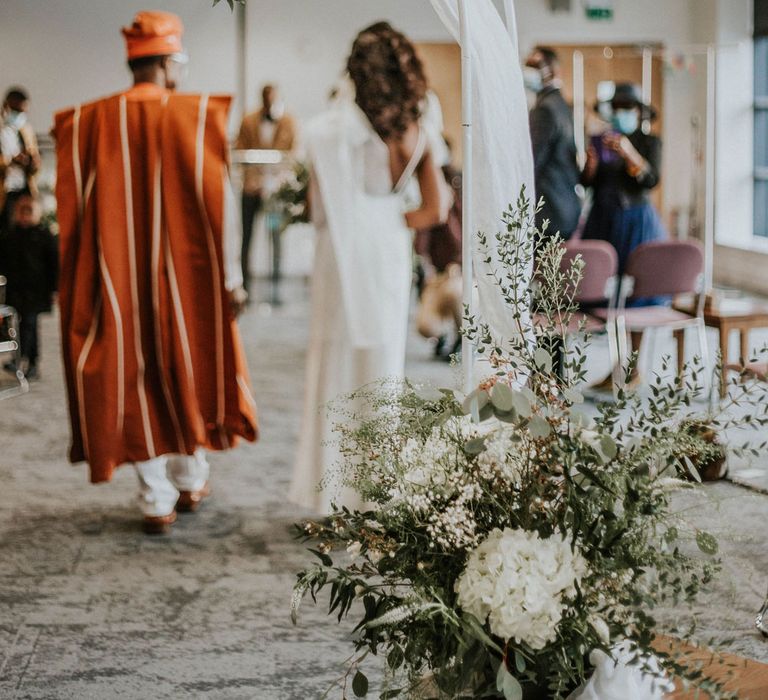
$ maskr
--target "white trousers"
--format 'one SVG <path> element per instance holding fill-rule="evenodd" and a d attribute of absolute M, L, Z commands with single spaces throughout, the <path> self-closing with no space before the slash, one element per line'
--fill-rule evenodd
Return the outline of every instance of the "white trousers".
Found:
<path fill-rule="evenodd" d="M 198 491 L 202 489 L 209 477 L 210 468 L 203 450 L 199 448 L 193 456 L 181 455 L 172 455 L 159 457 L 145 462 L 135 463 L 135 467 L 139 482 L 138 503 L 143 515 L 151 517 L 159 517 L 172 514 L 181 491 Z"/>

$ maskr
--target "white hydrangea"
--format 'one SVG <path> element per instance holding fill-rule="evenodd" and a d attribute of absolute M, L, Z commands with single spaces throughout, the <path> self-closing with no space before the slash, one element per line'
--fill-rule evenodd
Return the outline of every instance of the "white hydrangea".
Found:
<path fill-rule="evenodd" d="M 556 629 L 566 608 L 568 598 L 576 594 L 576 584 L 586 575 L 587 565 L 580 553 L 572 550 L 568 539 L 558 535 L 543 539 L 535 532 L 505 528 L 503 532 L 497 528 L 473 551 L 456 586 L 460 606 L 483 622 L 488 619 L 491 631 L 501 639 L 527 643 L 534 650 L 542 649 L 556 638 Z"/>

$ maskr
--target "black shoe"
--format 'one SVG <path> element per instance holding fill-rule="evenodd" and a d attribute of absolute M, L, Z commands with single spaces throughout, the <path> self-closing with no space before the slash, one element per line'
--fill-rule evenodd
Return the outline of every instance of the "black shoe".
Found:
<path fill-rule="evenodd" d="M 2 368 L 7 372 L 14 375 L 17 373 L 17 366 L 14 362 L 10 361 L 3 364 Z"/>
<path fill-rule="evenodd" d="M 461 353 L 462 345 L 461 338 L 459 338 L 452 347 L 449 352 L 445 353 L 440 356 L 440 359 L 446 362 L 450 363 L 454 361 L 454 358 L 458 362 L 461 358 Z"/>
<path fill-rule="evenodd" d="M 24 374 L 25 378 L 29 381 L 35 380 L 40 378 L 38 370 L 36 365 L 30 365 Z"/>

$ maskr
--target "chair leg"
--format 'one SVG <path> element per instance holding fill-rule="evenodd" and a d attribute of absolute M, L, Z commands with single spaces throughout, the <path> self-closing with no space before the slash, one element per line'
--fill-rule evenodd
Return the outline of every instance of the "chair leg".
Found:
<path fill-rule="evenodd" d="M 607 321 L 606 327 L 609 349 L 609 358 L 611 370 L 612 386 L 612 390 L 615 398 L 617 393 L 617 386 L 618 368 L 620 367 L 621 361 L 618 344 L 616 322 Z"/>
<path fill-rule="evenodd" d="M 616 324 L 615 322 L 608 322 L 606 325 L 607 336 L 608 340 L 610 365 L 614 370 L 621 363 L 620 350 L 618 343 L 618 338 Z"/>
<path fill-rule="evenodd" d="M 676 342 L 677 350 L 677 360 L 678 376 L 681 380 L 683 377 L 685 365 L 685 329 L 678 329 L 673 331 Z"/>
<path fill-rule="evenodd" d="M 610 333 L 613 333 L 613 342 L 616 354 L 617 360 L 613 366 L 614 388 L 615 395 L 619 387 L 626 388 L 625 366 L 628 359 L 627 346 L 627 336 L 625 319 L 621 315 L 614 319 L 613 323 L 608 325 L 610 338 Z"/>
<path fill-rule="evenodd" d="M 648 378 L 652 375 L 655 369 L 655 353 L 657 345 L 658 335 L 658 329 L 654 328 L 648 328 L 645 332 L 646 336 L 651 335 L 646 345 L 646 371 Z M 642 355 L 642 345 L 638 350 L 638 371 L 639 369 L 639 360 Z"/>
<path fill-rule="evenodd" d="M 697 329 L 699 348 L 704 374 L 704 389 L 711 388 L 710 371 L 710 356 L 706 333 L 706 325 L 703 318 L 699 318 L 697 321 Z"/>

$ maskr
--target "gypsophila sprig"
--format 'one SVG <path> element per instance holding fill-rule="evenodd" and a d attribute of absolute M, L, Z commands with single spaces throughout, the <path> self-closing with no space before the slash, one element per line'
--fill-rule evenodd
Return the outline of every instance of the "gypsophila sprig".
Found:
<path fill-rule="evenodd" d="M 318 564 L 299 575 L 292 603 L 294 619 L 303 598 L 330 590 L 330 611 L 340 620 L 352 614 L 357 624 L 349 671 L 368 692 L 361 660 L 367 655 L 384 658 L 388 674 L 382 697 L 517 697 L 533 688 L 545 689 L 547 697 L 564 698 L 591 675 L 591 650 L 631 649 L 639 664 L 654 652 L 666 674 L 686 679 L 717 698 L 729 696 L 684 659 L 652 647 L 658 628 L 654 607 L 690 603 L 718 570 L 716 539 L 692 528 L 673 510 L 672 491 L 689 486 L 690 465 L 717 453 L 701 424 L 726 431 L 768 425 L 765 387 L 742 378 L 722 408 L 698 416 L 691 406 L 706 384 L 706 370 L 698 360 L 688 364 L 683 379 L 653 381 L 649 398 L 620 391 L 618 401 L 601 405 L 591 417 L 581 409 L 587 334 L 574 331 L 575 293 L 584 271 L 581 260 L 565 265 L 561 240 L 534 226 L 536 210 L 524 193 L 503 215 L 496 235 L 479 234 L 481 245 L 495 248 L 493 276 L 515 322 L 515 338 L 495 338 L 482 319 L 467 316 L 464 331 L 490 361 L 492 374 L 467 397 L 448 389 L 435 392 L 404 382 L 385 382 L 342 398 L 337 404 L 339 445 L 343 458 L 335 485 L 354 489 L 371 508 L 365 513 L 338 508 L 326 522 L 300 524 L 297 535 L 312 544 Z M 735 403 L 753 409 L 737 416 L 728 413 Z M 699 547 L 695 555 L 684 546 L 691 541 Z"/>

